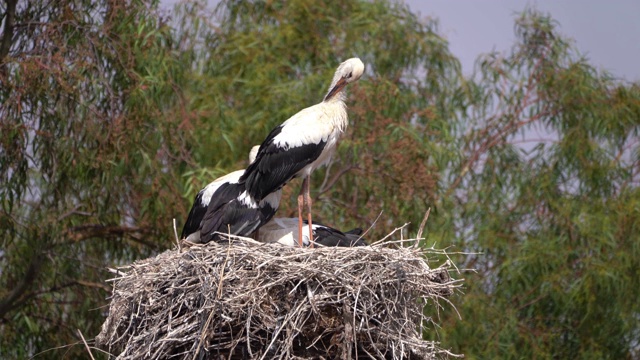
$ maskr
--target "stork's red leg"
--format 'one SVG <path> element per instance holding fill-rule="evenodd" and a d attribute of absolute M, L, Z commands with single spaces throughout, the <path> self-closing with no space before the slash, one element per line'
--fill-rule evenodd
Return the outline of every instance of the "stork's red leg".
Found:
<path fill-rule="evenodd" d="M 310 188 L 307 184 L 306 189 L 305 196 L 305 200 L 307 204 L 308 218 L 309 235 L 310 245 L 308 246 L 313 247 L 314 245 L 313 233 L 312 222 L 312 217 L 311 208 L 312 208 L 311 204 L 312 202 L 310 194 Z"/>
<path fill-rule="evenodd" d="M 303 247 L 303 236 L 302 232 L 303 222 L 302 217 L 303 207 L 305 188 L 306 183 L 307 185 L 307 180 L 306 176 L 303 180 L 303 182 L 302 187 L 299 195 L 298 196 L 298 208 L 299 218 L 298 241 L 300 247 Z"/>

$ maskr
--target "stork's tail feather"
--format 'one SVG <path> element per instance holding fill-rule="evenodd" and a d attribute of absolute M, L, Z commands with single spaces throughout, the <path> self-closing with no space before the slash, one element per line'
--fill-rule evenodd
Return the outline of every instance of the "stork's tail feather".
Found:
<path fill-rule="evenodd" d="M 362 229 L 354 229 L 346 233 L 340 231 L 329 227 L 319 226 L 314 229 L 315 243 L 329 247 L 344 247 L 365 246 L 366 244 L 360 237 L 357 231 Z"/>
<path fill-rule="evenodd" d="M 351 230 L 345 232 L 345 234 L 350 235 L 355 235 L 359 236 L 363 234 L 363 229 L 361 228 L 355 228 Z"/>

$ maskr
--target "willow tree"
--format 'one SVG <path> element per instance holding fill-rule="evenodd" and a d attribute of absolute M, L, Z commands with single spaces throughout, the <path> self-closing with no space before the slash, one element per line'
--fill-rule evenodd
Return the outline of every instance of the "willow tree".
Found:
<path fill-rule="evenodd" d="M 463 247 L 482 252 L 469 258 L 469 266 L 479 270 L 480 277 L 470 287 L 464 302 L 465 323 L 452 321 L 452 327 L 443 326 L 446 339 L 454 340 L 464 352 L 484 357 L 532 358 L 541 357 L 617 359 L 638 357 L 639 328 L 637 320 L 640 306 L 635 300 L 640 294 L 637 271 L 640 267 L 640 211 L 639 172 L 640 84 L 627 83 L 595 69 L 560 35 L 551 18 L 527 11 L 516 22 L 517 43 L 509 54 L 491 54 L 479 60 L 474 84 L 480 95 L 468 120 L 470 125 L 462 147 L 463 161 L 454 172 L 458 185 L 452 193 L 456 202 L 459 226 Z M 470 344 L 464 338 L 477 340 Z"/>
<path fill-rule="evenodd" d="M 533 11 L 526 11 L 516 21 L 517 42 L 507 54 L 490 53 L 478 59 L 474 76 L 469 83 L 471 105 L 458 119 L 465 129 L 457 134 L 455 144 L 460 150 L 451 166 L 443 168 L 447 181 L 438 198 L 439 217 L 435 217 L 432 234 L 445 241 L 453 235 L 460 249 L 478 254 L 466 257 L 466 266 L 477 270 L 477 275 L 468 276 L 468 288 L 459 308 L 463 320 L 453 316 L 442 325 L 441 340 L 470 357 L 489 358 L 566 358 L 613 359 L 638 357 L 640 304 L 636 300 L 640 295 L 637 278 L 640 261 L 640 211 L 639 172 L 640 85 L 619 80 L 589 64 L 558 31 L 552 18 Z"/>
<path fill-rule="evenodd" d="M 189 156 L 182 156 L 183 140 L 178 130 L 182 116 L 177 89 L 183 78 L 184 69 L 171 51 L 173 41 L 170 29 L 153 9 L 155 4 L 124 1 L 61 1 L 55 3 L 7 0 L 0 8 L 3 27 L 0 41 L 0 255 L 0 358 L 24 358 L 49 349 L 41 357 L 59 358 L 63 354 L 87 356 L 84 346 L 66 347 L 81 340 L 77 328 L 90 340 L 98 331 L 104 316 L 101 309 L 111 289 L 103 280 L 111 276 L 106 269 L 152 253 L 169 245 L 172 240 L 171 215 L 179 205 L 176 175 Z"/>

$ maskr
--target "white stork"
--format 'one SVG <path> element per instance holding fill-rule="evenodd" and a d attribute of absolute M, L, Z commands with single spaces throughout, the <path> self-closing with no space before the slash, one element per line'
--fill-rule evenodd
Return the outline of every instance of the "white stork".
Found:
<path fill-rule="evenodd" d="M 282 190 L 277 190 L 264 198 L 261 202 L 249 204 L 236 201 L 238 196 L 244 191 L 244 186 L 239 185 L 239 179 L 245 170 L 238 170 L 216 179 L 198 192 L 182 231 L 181 238 L 194 243 L 205 243 L 217 238 L 216 231 L 226 234 L 229 230 L 232 235 L 247 236 L 254 232 L 259 226 L 269 220 L 275 213 L 279 205 Z M 255 160 L 259 146 L 254 146 L 249 155 L 249 163 Z M 201 237 L 201 233 L 206 234 Z"/>
<path fill-rule="evenodd" d="M 300 241 L 298 230 L 299 218 L 274 218 L 261 227 L 257 239 L 258 241 L 266 243 L 278 243 L 289 246 L 299 245 Z M 310 227 L 314 238 L 313 242 L 317 245 L 328 247 L 344 247 L 365 246 L 366 242 L 361 237 L 362 229 L 358 228 L 346 232 L 342 232 L 336 229 L 315 223 Z M 311 243 L 309 236 L 303 234 L 302 242 L 304 246 L 309 246 Z M 302 229 L 307 230 L 310 226 L 306 223 Z"/>
<path fill-rule="evenodd" d="M 345 103 L 346 95 L 344 90 L 347 84 L 357 81 L 362 75 L 365 68 L 363 62 L 358 58 L 351 58 L 340 64 L 336 71 L 328 91 L 322 102 L 302 110 L 271 131 L 261 145 L 256 160 L 246 170 L 240 179 L 246 185 L 245 202 L 258 202 L 284 186 L 291 179 L 299 176 L 303 178 L 302 188 L 298 197 L 298 240 L 301 247 L 303 238 L 302 233 L 303 223 L 302 219 L 303 203 L 307 204 L 308 224 L 312 225 L 311 202 L 309 187 L 309 177 L 315 169 L 328 163 L 337 146 L 338 141 L 348 124 L 348 116 Z M 309 238 L 313 245 L 313 227 L 309 225 Z"/>

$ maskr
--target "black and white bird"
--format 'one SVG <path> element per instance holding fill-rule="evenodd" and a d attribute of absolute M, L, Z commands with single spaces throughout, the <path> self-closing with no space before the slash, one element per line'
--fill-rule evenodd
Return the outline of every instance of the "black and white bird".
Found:
<path fill-rule="evenodd" d="M 302 110 L 271 131 L 261 145 L 255 161 L 246 170 L 239 181 L 245 184 L 246 191 L 242 200 L 250 203 L 261 202 L 268 196 L 281 188 L 294 177 L 303 177 L 302 188 L 298 197 L 298 225 L 300 246 L 302 246 L 302 219 L 303 203 L 307 204 L 308 224 L 312 224 L 311 207 L 311 200 L 309 188 L 309 177 L 315 169 L 328 163 L 336 148 L 338 140 L 346 129 L 348 124 L 348 115 L 345 103 L 346 95 L 344 90 L 347 85 L 356 81 L 361 77 L 365 69 L 363 62 L 358 58 L 351 58 L 340 64 L 336 71 L 328 91 L 322 102 Z M 313 244 L 313 226 L 308 228 L 311 244 Z"/>
<path fill-rule="evenodd" d="M 266 243 L 278 243 L 289 246 L 294 246 L 299 245 L 300 241 L 298 230 L 298 225 L 299 219 L 295 218 L 274 218 L 260 228 L 259 234 L 257 240 Z M 326 226 L 318 224 L 312 224 L 311 229 L 313 233 L 313 242 L 317 245 L 328 247 L 346 247 L 365 246 L 366 242 L 361 237 L 362 233 L 362 229 L 358 228 L 345 232 Z M 309 246 L 311 242 L 307 233 L 309 226 L 305 221 L 302 240 L 303 246 Z"/>
<path fill-rule="evenodd" d="M 280 189 L 268 195 L 260 203 L 244 203 L 236 200 L 244 191 L 244 186 L 239 185 L 239 180 L 245 170 L 237 170 L 215 180 L 199 191 L 195 198 L 193 205 L 183 228 L 181 238 L 194 243 L 205 243 L 217 238 L 215 232 L 225 233 L 229 232 L 234 235 L 247 236 L 254 232 L 258 226 L 268 221 L 275 213 L 279 205 L 281 193 Z M 249 163 L 255 160 L 259 146 L 254 146 L 249 155 Z M 218 214 L 219 223 L 213 223 L 211 217 L 213 213 Z M 210 207 L 218 211 L 209 211 Z"/>

